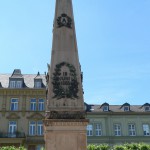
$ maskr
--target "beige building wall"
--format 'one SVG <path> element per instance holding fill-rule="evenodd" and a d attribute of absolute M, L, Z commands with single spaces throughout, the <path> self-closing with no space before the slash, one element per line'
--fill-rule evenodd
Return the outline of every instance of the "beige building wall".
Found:
<path fill-rule="evenodd" d="M 37 108 L 36 111 L 31 111 L 30 108 L 30 100 L 33 98 L 37 99 L 35 100 L 42 99 L 44 100 L 44 103 L 46 103 L 46 98 L 45 89 L 15 89 L 3 88 L 1 89 L 0 90 L 0 146 L 5 145 L 17 145 L 15 146 L 23 145 L 29 149 L 36 149 L 37 145 L 41 145 L 44 146 L 44 139 L 43 135 L 37 136 L 38 135 L 32 136 L 30 136 L 29 133 L 29 122 L 33 120 L 35 121 L 39 121 L 44 119 L 45 114 L 45 110 L 41 111 L 38 110 L 38 100 L 36 104 Z M 18 139 L 18 137 L 10 137 L 8 130 L 9 130 L 9 121 L 16 121 L 17 123 L 17 132 L 21 133 L 21 136 L 20 134 Z M 13 98 L 18 98 L 18 110 L 16 111 L 11 111 L 10 107 L 11 105 L 11 99 Z"/>

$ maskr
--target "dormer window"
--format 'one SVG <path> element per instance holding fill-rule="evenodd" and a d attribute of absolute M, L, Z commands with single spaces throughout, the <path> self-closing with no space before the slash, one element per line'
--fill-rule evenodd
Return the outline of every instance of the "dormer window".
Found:
<path fill-rule="evenodd" d="M 108 111 L 108 106 L 103 106 L 103 111 Z"/>
<path fill-rule="evenodd" d="M 43 86 L 42 77 L 38 71 L 36 78 L 35 76 L 34 81 L 34 88 L 42 88 Z"/>
<path fill-rule="evenodd" d="M 124 106 L 124 111 L 129 111 L 129 106 Z"/>
<path fill-rule="evenodd" d="M 150 106 L 145 106 L 145 111 L 150 111 Z"/>
<path fill-rule="evenodd" d="M 10 81 L 10 83 L 9 87 L 12 88 L 22 88 L 22 81 Z"/>
<path fill-rule="evenodd" d="M 41 82 L 42 81 L 35 81 L 35 88 L 41 88 L 41 84 L 42 86 Z"/>
<path fill-rule="evenodd" d="M 21 71 L 20 69 L 15 69 L 12 74 L 10 78 L 9 79 L 9 88 L 22 88 L 23 86 L 24 81 L 23 83 L 24 80 L 23 79 L 23 74 L 22 76 Z"/>
<path fill-rule="evenodd" d="M 109 111 L 109 104 L 105 102 L 106 103 L 104 103 L 99 107 L 102 108 L 103 111 L 105 112 Z"/>
<path fill-rule="evenodd" d="M 145 112 L 149 112 L 150 110 L 150 104 L 149 103 L 146 103 L 140 107 L 144 109 L 142 110 L 145 110 Z"/>
<path fill-rule="evenodd" d="M 126 112 L 130 111 L 130 104 L 129 103 L 124 103 L 120 108 L 122 111 Z"/>

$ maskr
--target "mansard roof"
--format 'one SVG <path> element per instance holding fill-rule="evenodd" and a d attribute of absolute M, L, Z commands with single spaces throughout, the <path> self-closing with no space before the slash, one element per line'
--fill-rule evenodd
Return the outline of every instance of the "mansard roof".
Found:
<path fill-rule="evenodd" d="M 100 105 L 89 104 L 87 107 L 88 108 L 90 108 L 86 111 L 89 112 L 102 113 L 106 113 L 104 112 L 102 107 L 100 107 Z M 119 109 L 123 106 L 121 105 L 109 105 L 109 112 L 112 113 L 118 113 L 116 112 L 121 113 L 121 112 L 128 113 L 123 110 L 124 109 Z M 139 112 L 140 113 L 141 112 L 145 112 L 145 110 L 142 106 L 144 105 L 130 105 L 130 113 Z"/>
<path fill-rule="evenodd" d="M 16 75 L 18 74 L 0 74 L 0 81 L 3 88 L 8 88 L 9 86 L 9 78 L 20 78 L 24 79 L 24 82 L 26 86 L 23 86 L 29 88 L 34 88 L 34 80 L 37 75 L 38 74 L 24 74 L 18 75 L 20 74 Z M 46 86 L 46 82 L 45 75 L 43 74 L 41 74 L 40 77 L 42 80 L 43 85 L 44 83 L 44 88 Z"/>

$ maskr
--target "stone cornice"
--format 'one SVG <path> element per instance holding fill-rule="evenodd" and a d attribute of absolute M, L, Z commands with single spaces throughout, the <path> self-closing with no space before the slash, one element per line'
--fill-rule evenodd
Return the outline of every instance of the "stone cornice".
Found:
<path fill-rule="evenodd" d="M 47 119 L 43 120 L 43 121 L 46 127 L 47 126 L 84 126 L 88 124 L 89 122 L 89 120 L 87 119 Z"/>
<path fill-rule="evenodd" d="M 44 95 L 46 98 L 46 92 L 45 94 L 46 90 L 44 89 L 30 89 L 32 88 L 28 89 L 14 89 L 2 88 L 4 89 L 0 89 L 0 94 L 5 95 Z"/>

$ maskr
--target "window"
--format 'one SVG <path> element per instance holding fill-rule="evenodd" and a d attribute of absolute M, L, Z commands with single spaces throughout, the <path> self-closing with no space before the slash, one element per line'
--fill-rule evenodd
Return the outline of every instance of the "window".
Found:
<path fill-rule="evenodd" d="M 95 132 L 96 136 L 101 136 L 102 135 L 101 124 L 96 124 L 95 128 Z"/>
<path fill-rule="evenodd" d="M 35 88 L 41 88 L 41 81 L 35 81 Z"/>
<path fill-rule="evenodd" d="M 33 136 L 34 135 L 36 134 L 36 122 L 34 121 L 30 121 L 29 126 L 29 135 Z"/>
<path fill-rule="evenodd" d="M 21 88 L 22 86 L 22 81 L 10 81 L 10 88 Z"/>
<path fill-rule="evenodd" d="M 121 136 L 121 125 L 119 124 L 114 124 L 114 135 L 117 136 Z"/>
<path fill-rule="evenodd" d="M 149 136 L 150 135 L 150 131 L 149 126 L 148 124 L 143 124 L 143 132 L 144 136 Z"/>
<path fill-rule="evenodd" d="M 42 121 L 38 121 L 37 124 L 37 135 L 43 135 L 43 122 Z"/>
<path fill-rule="evenodd" d="M 39 99 L 38 104 L 38 109 L 39 111 L 43 111 L 44 109 L 44 100 L 43 99 Z"/>
<path fill-rule="evenodd" d="M 16 88 L 21 88 L 22 86 L 22 81 L 16 81 Z"/>
<path fill-rule="evenodd" d="M 129 132 L 129 136 L 135 136 L 136 135 L 135 126 L 134 124 L 129 124 L 128 126 Z"/>
<path fill-rule="evenodd" d="M 15 81 L 10 81 L 10 88 L 15 88 Z"/>
<path fill-rule="evenodd" d="M 31 99 L 30 102 L 30 110 L 32 111 L 36 111 L 36 99 Z"/>
<path fill-rule="evenodd" d="M 103 106 L 103 111 L 108 111 L 108 106 Z"/>
<path fill-rule="evenodd" d="M 18 109 L 18 99 L 14 99 L 16 98 L 12 99 L 11 98 L 11 103 L 10 110 L 13 111 L 17 111 Z"/>
<path fill-rule="evenodd" d="M 124 111 L 129 111 L 129 106 L 124 106 Z"/>
<path fill-rule="evenodd" d="M 150 111 L 150 107 L 149 106 L 145 106 L 145 111 Z"/>
<path fill-rule="evenodd" d="M 43 135 L 43 122 L 41 121 L 36 121 L 38 122 L 34 121 L 30 121 L 29 124 L 29 135 L 32 136 L 39 135 L 37 136 L 41 135 L 39 136 Z"/>
<path fill-rule="evenodd" d="M 9 129 L 8 133 L 9 132 L 8 136 L 11 137 L 16 137 L 17 124 L 16 121 L 9 121 L 9 127 L 8 131 Z"/>
<path fill-rule="evenodd" d="M 93 125 L 87 125 L 87 136 L 92 136 L 93 134 Z"/>

